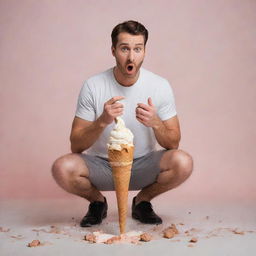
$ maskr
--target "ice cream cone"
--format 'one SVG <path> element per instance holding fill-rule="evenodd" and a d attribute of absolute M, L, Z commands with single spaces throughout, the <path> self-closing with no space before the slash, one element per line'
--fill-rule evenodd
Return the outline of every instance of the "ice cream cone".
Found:
<path fill-rule="evenodd" d="M 132 166 L 134 149 L 133 140 L 134 137 L 131 131 L 127 127 L 126 129 L 124 121 L 120 116 L 115 119 L 116 124 L 114 128 L 110 134 L 109 143 L 107 144 L 108 148 L 108 152 L 109 162 L 112 169 L 113 176 L 118 206 L 119 220 L 120 234 L 124 234 L 125 232 L 127 211 L 128 195 L 129 186 Z"/>
<path fill-rule="evenodd" d="M 133 157 L 134 147 L 129 145 L 121 144 L 121 150 L 109 149 L 108 152 L 109 161 L 112 169 L 113 176 L 115 187 L 117 201 L 118 205 L 119 221 L 120 234 L 124 234 L 126 225 L 127 208 L 128 200 L 128 193 L 130 180 Z"/>

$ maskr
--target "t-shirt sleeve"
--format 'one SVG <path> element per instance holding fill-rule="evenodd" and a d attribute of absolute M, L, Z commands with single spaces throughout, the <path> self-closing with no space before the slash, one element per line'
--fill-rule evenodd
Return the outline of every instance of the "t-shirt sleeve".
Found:
<path fill-rule="evenodd" d="M 95 106 L 92 92 L 87 82 L 85 82 L 82 87 L 79 94 L 78 98 L 76 111 L 75 116 L 90 121 L 94 121 L 95 119 Z"/>
<path fill-rule="evenodd" d="M 158 110 L 158 114 L 161 120 L 164 121 L 169 119 L 177 115 L 174 96 L 173 91 L 168 81 L 166 79 L 163 87 L 163 90 L 158 90 L 159 94 L 160 102 Z"/>

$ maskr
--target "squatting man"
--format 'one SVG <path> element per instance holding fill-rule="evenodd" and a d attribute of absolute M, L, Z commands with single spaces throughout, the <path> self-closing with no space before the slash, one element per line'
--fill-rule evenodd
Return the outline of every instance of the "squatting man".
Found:
<path fill-rule="evenodd" d="M 111 169 L 107 156 L 107 146 L 109 135 L 115 124 L 114 119 L 120 115 L 134 135 L 134 141 L 135 151 L 129 190 L 139 190 L 138 194 L 133 198 L 132 207 L 132 217 L 143 223 L 154 224 L 159 224 L 163 221 L 154 211 L 150 202 L 153 198 L 182 184 L 191 174 L 193 167 L 192 157 L 186 152 L 178 148 L 180 140 L 180 128 L 172 88 L 167 80 L 141 67 L 145 56 L 148 31 L 144 26 L 138 22 L 130 20 L 115 26 L 111 33 L 112 43 L 111 50 L 117 64 L 103 72 L 91 77 L 84 82 L 79 94 L 76 111 L 72 126 L 70 138 L 72 153 L 60 157 L 53 163 L 52 174 L 57 183 L 65 190 L 86 199 L 90 202 L 88 210 L 80 223 L 81 227 L 86 227 L 101 223 L 106 216 L 108 207 L 106 198 L 102 195 L 102 191 L 115 191 Z M 163 149 L 155 150 L 156 141 Z"/>

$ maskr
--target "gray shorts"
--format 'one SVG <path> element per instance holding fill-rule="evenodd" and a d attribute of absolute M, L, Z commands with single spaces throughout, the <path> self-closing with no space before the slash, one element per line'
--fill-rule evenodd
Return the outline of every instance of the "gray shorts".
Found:
<path fill-rule="evenodd" d="M 155 182 L 159 173 L 160 173 L 160 168 L 159 164 L 163 154 L 167 150 L 161 150 L 159 151 L 154 151 L 143 156 L 138 158 L 134 159 L 132 169 L 129 190 L 139 190 Z M 85 161 L 86 165 L 89 170 L 89 179 L 96 188 L 101 191 L 115 191 L 112 175 L 112 170 L 110 166 L 107 158 L 103 158 L 98 156 L 94 156 L 86 154 L 81 154 L 81 156 Z"/>

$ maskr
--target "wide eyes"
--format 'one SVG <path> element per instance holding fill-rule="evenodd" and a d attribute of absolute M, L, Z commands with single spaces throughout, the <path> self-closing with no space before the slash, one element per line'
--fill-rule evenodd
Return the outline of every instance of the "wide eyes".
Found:
<path fill-rule="evenodd" d="M 140 47 L 136 47 L 135 49 L 134 47 L 134 51 L 137 53 L 141 52 L 142 48 Z M 122 47 L 121 50 L 123 52 L 128 52 L 130 49 L 127 47 Z"/>
<path fill-rule="evenodd" d="M 122 47 L 121 50 L 123 52 L 127 52 L 129 50 L 128 47 Z"/>
<path fill-rule="evenodd" d="M 136 53 L 137 52 L 139 52 L 143 49 L 139 47 L 138 47 L 134 49 Z"/>

